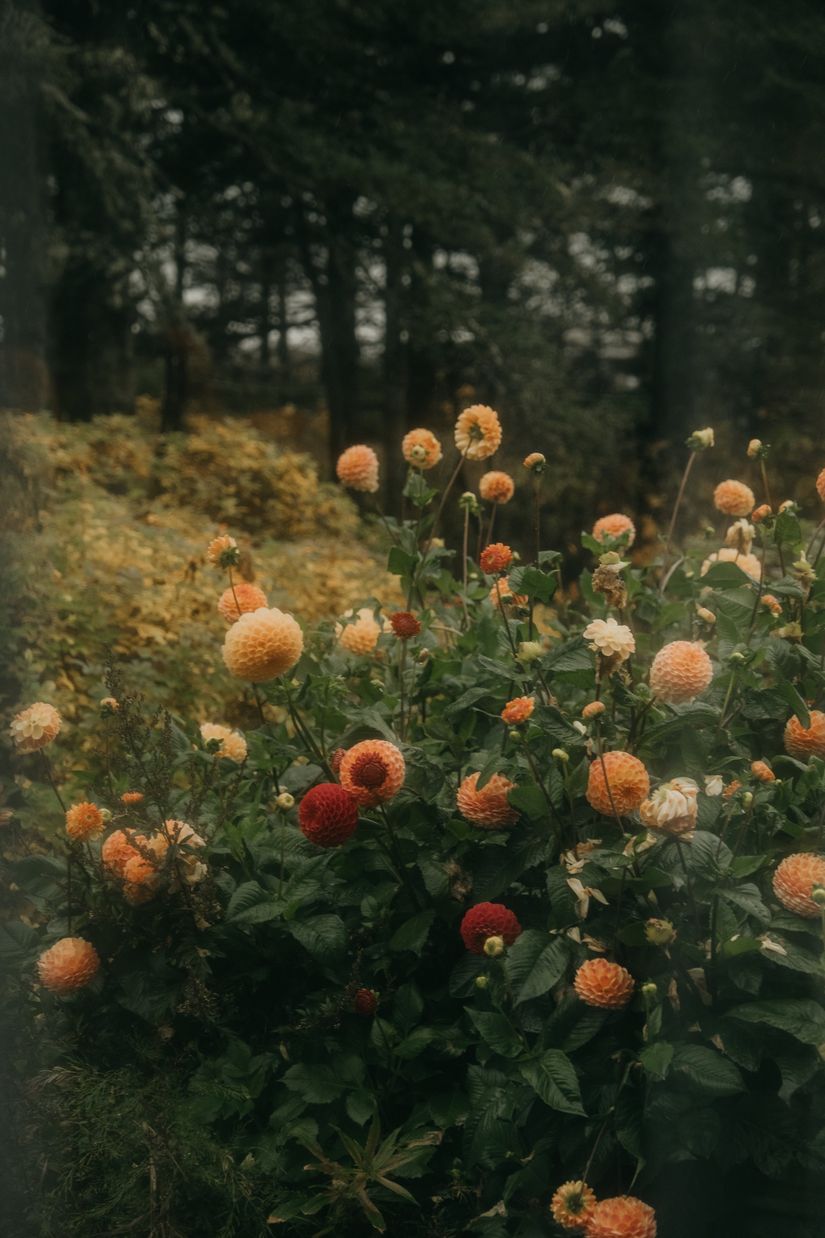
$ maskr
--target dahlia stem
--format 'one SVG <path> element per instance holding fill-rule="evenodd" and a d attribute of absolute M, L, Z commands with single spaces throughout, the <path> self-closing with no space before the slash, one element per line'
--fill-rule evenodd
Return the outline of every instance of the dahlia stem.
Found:
<path fill-rule="evenodd" d="M 316 758 L 330 778 L 332 778 L 332 772 L 323 754 L 306 724 L 302 719 L 296 705 L 293 701 L 289 684 L 284 680 L 284 688 L 291 719 L 298 735 Z"/>
<path fill-rule="evenodd" d="M 42 749 L 39 749 L 39 755 L 44 768 L 47 780 L 64 814 L 67 810 L 66 805 L 57 787 L 53 774 L 51 764 L 48 757 Z"/>
<path fill-rule="evenodd" d="M 518 652 L 509 624 L 504 608 L 503 601 L 500 589 L 500 577 L 496 576 L 495 583 L 498 607 L 514 659 L 518 662 Z"/>
<path fill-rule="evenodd" d="M 541 501 L 540 496 L 542 480 L 542 475 L 538 474 L 534 479 L 534 501 L 533 510 L 535 553 L 535 564 L 538 569 L 540 563 L 541 543 Z M 529 604 L 528 625 L 528 639 L 532 640 L 534 627 L 534 599 L 531 595 Z"/>
<path fill-rule="evenodd" d="M 686 487 L 697 453 L 698 452 L 692 451 L 686 464 L 681 480 L 670 521 L 666 537 L 665 554 L 665 563 L 670 554 L 672 540 L 678 515 Z"/>
<path fill-rule="evenodd" d="M 498 503 L 493 502 L 487 532 L 486 542 L 488 545 L 492 543 L 492 537 Z"/>
<path fill-rule="evenodd" d="M 240 618 L 242 612 L 236 592 L 233 575 L 231 564 L 228 568 L 228 576 L 230 589 L 231 589 L 237 612 L 236 621 Z"/>
<path fill-rule="evenodd" d="M 767 541 L 763 534 L 761 538 L 762 546 L 760 576 L 753 608 L 750 619 L 746 643 L 750 645 L 760 602 L 763 595 L 766 565 L 767 547 Z"/>
<path fill-rule="evenodd" d="M 463 617 L 463 628 L 465 631 L 469 623 L 469 619 L 467 602 L 468 584 L 468 554 L 469 532 L 469 508 L 465 506 L 464 517 L 462 552 L 462 580 L 463 584 L 462 593 Z"/>
<path fill-rule="evenodd" d="M 550 814 L 558 828 L 558 841 L 560 850 L 563 844 L 564 825 L 554 805 L 542 778 L 533 755 L 525 739 L 522 746 L 537 784 L 542 792 Z"/>
<path fill-rule="evenodd" d="M 674 839 L 685 878 L 686 889 L 696 932 L 697 938 L 701 938 L 701 926 L 697 906 L 694 895 L 693 888 L 685 858 L 682 841 L 678 838 Z"/>
<path fill-rule="evenodd" d="M 406 703 L 405 698 L 405 680 L 406 658 L 406 640 L 401 639 L 400 644 L 398 673 L 399 679 L 399 735 L 403 742 L 405 739 L 405 725 L 406 721 L 405 714 Z"/>
<path fill-rule="evenodd" d="M 810 539 L 805 551 L 805 557 L 810 560 L 811 551 L 819 534 L 825 527 L 825 519 L 824 517 L 815 530 Z M 814 568 L 818 562 L 825 544 L 825 538 L 823 538 L 813 564 Z"/>
<path fill-rule="evenodd" d="M 769 506 L 773 509 L 773 500 L 771 494 L 764 457 L 761 456 L 759 461 L 761 474 L 766 500 Z"/>
<path fill-rule="evenodd" d="M 268 724 L 264 714 L 263 705 L 259 692 L 257 684 L 252 683 L 253 694 L 257 707 L 262 730 L 268 730 Z M 280 790 L 279 779 L 276 766 L 272 764 L 272 775 L 275 788 L 276 794 L 280 794 Z"/>
<path fill-rule="evenodd" d="M 434 518 L 429 537 L 421 557 L 422 564 L 426 558 L 435 537 L 439 521 L 443 513 L 446 501 L 458 477 L 465 460 L 466 453 L 462 452 L 455 468 L 443 492 L 437 509 Z"/>

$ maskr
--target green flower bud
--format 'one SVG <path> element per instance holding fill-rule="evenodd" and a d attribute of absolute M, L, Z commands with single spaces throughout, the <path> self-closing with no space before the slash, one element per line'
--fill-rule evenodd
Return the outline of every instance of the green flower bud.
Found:
<path fill-rule="evenodd" d="M 485 975 L 480 975 L 475 978 L 475 987 L 480 990 L 484 990 L 488 987 L 489 981 L 488 977 Z"/>
<path fill-rule="evenodd" d="M 650 944 L 663 947 L 671 944 L 675 941 L 677 934 L 675 927 L 668 919 L 651 918 L 646 921 L 645 928 L 645 937 Z"/>
<path fill-rule="evenodd" d="M 283 791 L 276 797 L 275 804 L 278 809 L 285 812 L 288 811 L 294 807 L 295 801 L 293 795 L 286 791 Z"/>
<path fill-rule="evenodd" d="M 483 948 L 485 955 L 491 958 L 497 958 L 504 954 L 506 948 L 504 940 L 501 936 L 494 935 L 489 937 L 485 940 Z"/>

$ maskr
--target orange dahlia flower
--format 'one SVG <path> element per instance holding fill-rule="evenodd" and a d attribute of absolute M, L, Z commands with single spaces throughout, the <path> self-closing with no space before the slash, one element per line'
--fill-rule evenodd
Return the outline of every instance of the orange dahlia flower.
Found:
<path fill-rule="evenodd" d="M 602 701 L 596 700 L 586 704 L 582 709 L 581 713 L 582 719 L 589 720 L 597 717 L 605 712 L 605 706 Z"/>
<path fill-rule="evenodd" d="M 246 759 L 248 750 L 246 740 L 240 732 L 219 724 L 205 723 L 200 726 L 201 736 L 205 744 L 216 739 L 220 745 L 214 755 L 219 758 L 225 758 L 239 764 L 243 763 Z"/>
<path fill-rule="evenodd" d="M 206 559 L 215 566 L 226 567 L 235 565 L 239 560 L 240 554 L 236 540 L 231 536 L 224 534 L 213 539 L 208 545 L 206 551 Z"/>
<path fill-rule="evenodd" d="M 500 603 L 506 606 L 511 606 L 519 608 L 527 608 L 530 599 L 525 595 L 514 593 L 508 581 L 502 577 L 491 588 L 487 597 L 494 607 L 498 607 Z"/>
<path fill-rule="evenodd" d="M 589 769 L 586 797 L 591 806 L 598 812 L 606 816 L 620 815 L 638 809 L 649 793 L 650 781 L 646 768 L 638 758 L 624 751 L 611 751 L 593 761 Z"/>
<path fill-rule="evenodd" d="M 254 683 L 266 682 L 282 674 L 296 664 L 303 650 L 303 637 L 299 626 L 293 617 L 277 608 L 261 608 L 244 614 L 228 629 L 223 646 L 223 659 L 230 673 L 238 678 Z"/>
<path fill-rule="evenodd" d="M 598 519 L 593 526 L 592 535 L 595 540 L 604 543 L 608 538 L 615 539 L 627 535 L 626 546 L 632 545 L 635 539 L 636 532 L 634 524 L 628 516 L 620 513 L 613 513 Z"/>
<path fill-rule="evenodd" d="M 532 716 L 535 708 L 535 701 L 533 697 L 524 696 L 511 699 L 501 711 L 501 718 L 507 725 L 514 726 L 524 723 Z"/>
<path fill-rule="evenodd" d="M 728 799 L 732 798 L 742 786 L 741 780 L 735 778 L 729 785 L 725 787 L 722 793 L 723 798 Z"/>
<path fill-rule="evenodd" d="M 571 1180 L 560 1186 L 553 1195 L 550 1205 L 551 1214 L 558 1225 L 567 1229 L 579 1229 L 583 1228 L 597 1201 L 595 1194 L 583 1180 Z"/>
<path fill-rule="evenodd" d="M 494 543 L 489 545 L 481 552 L 480 565 L 483 571 L 487 574 L 492 575 L 506 572 L 512 562 L 513 553 L 510 547 L 502 543 Z"/>
<path fill-rule="evenodd" d="M 479 481 L 479 494 L 484 501 L 503 504 L 511 500 L 515 489 L 514 481 L 511 476 L 504 471 L 494 470 L 484 474 Z"/>
<path fill-rule="evenodd" d="M 574 979 L 574 989 L 582 1001 L 589 1005 L 605 1009 L 621 1009 L 628 1004 L 634 992 L 635 982 L 630 973 L 623 967 L 602 957 L 586 960 L 577 970 Z"/>
<path fill-rule="evenodd" d="M 144 798 L 144 793 L 137 791 L 125 791 L 120 797 L 122 803 L 126 806 L 135 805 L 142 802 Z"/>
<path fill-rule="evenodd" d="M 794 714 L 788 721 L 784 731 L 784 745 L 787 753 L 800 760 L 806 760 L 811 756 L 825 757 L 825 713 L 818 710 L 810 710 L 810 726 L 806 729 Z"/>
<path fill-rule="evenodd" d="M 639 813 L 642 823 L 650 829 L 657 830 L 675 837 L 690 839 L 695 832 L 698 812 L 698 786 L 691 778 L 677 778 L 662 784 L 655 792 L 640 805 Z"/>
<path fill-rule="evenodd" d="M 780 616 L 782 612 L 782 607 L 780 602 L 773 594 L 765 593 L 760 599 L 760 604 L 770 611 L 774 617 Z"/>
<path fill-rule="evenodd" d="M 423 428 L 419 428 L 409 431 L 402 440 L 402 453 L 405 461 L 413 467 L 423 471 L 429 470 L 438 464 L 442 457 L 442 449 L 439 440 L 430 430 Z"/>
<path fill-rule="evenodd" d="M 341 647 L 349 652 L 363 656 L 372 652 L 375 648 L 383 628 L 376 619 L 371 607 L 363 607 L 358 610 L 353 622 L 342 622 L 353 618 L 353 610 L 347 611 L 335 627 L 335 634 Z"/>
<path fill-rule="evenodd" d="M 405 611 L 393 612 L 389 617 L 390 624 L 395 635 L 402 640 L 407 640 L 421 633 L 421 624 L 417 617 L 411 612 Z"/>
<path fill-rule="evenodd" d="M 750 515 L 750 519 L 754 524 L 758 524 L 771 517 L 772 511 L 770 505 L 764 503 L 757 506 Z"/>
<path fill-rule="evenodd" d="M 732 546 L 721 547 L 718 551 L 712 553 L 702 562 L 700 573 L 703 577 L 714 564 L 727 562 L 732 563 L 752 579 L 758 581 L 762 573 L 760 560 L 754 554 L 747 552 L 741 552 Z"/>
<path fill-rule="evenodd" d="M 498 415 L 492 408 L 482 405 L 473 405 L 460 414 L 455 425 L 454 436 L 457 449 L 469 460 L 483 460 L 493 455 L 500 445 L 502 438 L 502 431 Z"/>
<path fill-rule="evenodd" d="M 818 495 L 824 504 L 825 502 L 825 468 L 823 468 L 818 475 L 815 484 Z"/>
<path fill-rule="evenodd" d="M 713 676 L 713 667 L 710 659 L 701 642 L 675 641 L 664 646 L 655 656 L 650 671 L 650 685 L 654 695 L 660 700 L 671 703 L 680 703 L 692 700 L 703 692 L 709 685 Z"/>
<path fill-rule="evenodd" d="M 61 729 L 62 721 L 61 716 L 55 707 L 48 703 L 36 702 L 15 715 L 10 725 L 10 735 L 15 746 L 20 752 L 27 753 L 42 749 L 54 740 Z"/>
<path fill-rule="evenodd" d="M 716 486 L 713 497 L 714 504 L 719 511 L 727 515 L 739 517 L 748 515 L 753 509 L 755 505 L 755 497 L 751 488 L 744 483 L 731 479 L 727 479 Z"/>
<path fill-rule="evenodd" d="M 76 937 L 66 937 L 59 940 L 39 956 L 37 968 L 40 981 L 45 988 L 60 995 L 72 992 L 88 984 L 96 975 L 100 966 L 100 958 L 94 947 L 84 939 Z"/>
<path fill-rule="evenodd" d="M 346 752 L 341 761 L 339 774 L 341 785 L 361 806 L 369 808 L 393 798 L 403 786 L 406 770 L 404 758 L 399 749 L 388 741 L 369 739 L 356 744 Z"/>
<path fill-rule="evenodd" d="M 657 1228 L 655 1213 L 651 1207 L 637 1198 L 630 1196 L 620 1196 L 603 1200 L 597 1203 L 587 1219 L 585 1230 L 585 1238 L 656 1238 Z"/>
<path fill-rule="evenodd" d="M 98 806 L 91 802 L 85 801 L 71 806 L 66 813 L 66 828 L 67 834 L 73 841 L 85 841 L 98 836 L 103 831 L 105 822 L 103 814 Z"/>
<path fill-rule="evenodd" d="M 488 829 L 498 829 L 513 825 L 518 819 L 518 812 L 510 806 L 507 798 L 510 791 L 514 789 L 515 784 L 501 774 L 494 774 L 479 791 L 477 787 L 480 772 L 475 772 L 464 778 L 459 786 L 457 794 L 457 806 L 462 816 L 476 826 Z"/>
<path fill-rule="evenodd" d="M 377 492 L 379 485 L 379 464 L 377 456 L 373 449 L 365 445 L 355 445 L 345 450 L 338 459 L 336 466 L 337 477 L 344 486 L 361 492 L 372 493 Z"/>
<path fill-rule="evenodd" d="M 771 782 L 776 780 L 776 776 L 769 765 L 764 761 L 758 760 L 751 763 L 751 771 L 753 775 L 758 781 L 765 782 Z"/>
<path fill-rule="evenodd" d="M 820 918 L 823 910 L 811 897 L 815 885 L 825 887 L 825 857 L 811 853 L 795 853 L 785 858 L 777 867 L 772 882 L 774 893 L 782 905 L 787 909 L 806 918 Z"/>
<path fill-rule="evenodd" d="M 124 892 L 131 902 L 146 901 L 155 892 L 160 876 L 159 870 L 168 850 L 169 840 L 159 833 L 149 836 L 129 830 L 119 830 L 112 833 L 104 842 L 101 849 L 101 861 L 104 868 L 109 874 L 125 884 Z"/>
<path fill-rule="evenodd" d="M 529 471 L 537 474 L 542 472 L 546 464 L 546 458 L 541 452 L 531 452 L 523 459 L 523 467 Z"/>
<path fill-rule="evenodd" d="M 217 608 L 221 616 L 227 624 L 233 623 L 244 613 L 267 607 L 268 601 L 266 594 L 259 587 L 252 583 L 244 581 L 239 581 L 223 592 L 217 603 Z"/>

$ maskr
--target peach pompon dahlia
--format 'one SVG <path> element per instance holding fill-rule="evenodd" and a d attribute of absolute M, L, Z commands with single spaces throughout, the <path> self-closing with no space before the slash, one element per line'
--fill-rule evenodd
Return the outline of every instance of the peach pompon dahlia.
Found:
<path fill-rule="evenodd" d="M 631 999 L 634 991 L 635 981 L 625 967 L 601 957 L 586 960 L 577 970 L 574 979 L 574 989 L 582 1001 L 591 1006 L 606 1009 L 620 1009 L 627 1005 Z"/>
<path fill-rule="evenodd" d="M 561 1185 L 553 1194 L 550 1205 L 550 1211 L 557 1224 L 566 1229 L 582 1229 L 585 1224 L 597 1201 L 595 1193 L 583 1180 L 571 1180 Z"/>
<path fill-rule="evenodd" d="M 480 563 L 482 570 L 489 575 L 501 574 L 507 571 L 513 561 L 513 553 L 510 547 L 502 543 L 491 543 L 481 552 Z"/>
<path fill-rule="evenodd" d="M 358 806 L 356 800 L 342 787 L 335 783 L 321 783 L 311 788 L 301 800 L 298 811 L 299 825 L 305 837 L 318 846 L 325 847 L 341 846 L 352 834 L 358 825 Z"/>
<path fill-rule="evenodd" d="M 512 945 L 522 932 L 522 928 L 515 914 L 503 904 L 488 902 L 482 902 L 472 907 L 464 914 L 460 926 L 460 933 L 466 948 L 471 952 L 479 955 L 483 953 L 485 942 L 492 937 L 500 937 L 506 946 Z"/>
<path fill-rule="evenodd" d="M 712 566 L 718 563 L 732 563 L 753 580 L 759 581 L 761 574 L 761 562 L 753 553 L 741 552 L 732 546 L 726 546 L 711 554 L 703 561 L 699 575 L 704 576 Z"/>
<path fill-rule="evenodd" d="M 649 775 L 643 763 L 636 757 L 624 751 L 611 751 L 592 761 L 589 769 L 586 797 L 591 807 L 603 815 L 623 814 L 638 809 L 649 793 L 650 787 Z"/>
<path fill-rule="evenodd" d="M 347 448 L 339 457 L 336 466 L 336 474 L 341 483 L 348 488 L 361 492 L 370 493 L 377 492 L 379 485 L 379 462 L 375 450 L 362 444 Z"/>
<path fill-rule="evenodd" d="M 237 541 L 229 535 L 225 534 L 212 539 L 206 548 L 206 558 L 212 565 L 226 568 L 238 563 L 240 556 Z"/>
<path fill-rule="evenodd" d="M 758 781 L 768 783 L 776 780 L 776 776 L 768 763 L 762 760 L 756 760 L 751 763 L 751 773 Z"/>
<path fill-rule="evenodd" d="M 535 707 L 535 699 L 528 696 L 521 696 L 513 699 L 506 703 L 500 714 L 503 721 L 510 726 L 517 726 L 527 721 L 533 714 Z"/>
<path fill-rule="evenodd" d="M 402 441 L 402 453 L 405 461 L 413 467 L 423 471 L 429 470 L 438 464 L 442 457 L 442 448 L 439 440 L 431 431 L 425 428 L 417 428 L 407 432 Z"/>
<path fill-rule="evenodd" d="M 454 432 L 455 443 L 460 453 L 470 460 L 484 460 L 493 455 L 501 444 L 502 431 L 498 415 L 492 408 L 484 405 L 473 405 L 462 412 L 457 419 Z"/>
<path fill-rule="evenodd" d="M 592 530 L 592 537 L 596 540 L 603 543 L 609 538 L 614 539 L 628 535 L 626 544 L 628 547 L 633 544 L 636 534 L 635 525 L 629 517 L 620 513 L 612 513 L 598 519 L 594 524 Z"/>
<path fill-rule="evenodd" d="M 493 774 L 481 789 L 476 789 L 480 774 L 476 772 L 464 778 L 459 786 L 457 794 L 457 806 L 462 816 L 476 826 L 487 829 L 497 829 L 513 825 L 518 819 L 518 812 L 510 806 L 507 798 L 510 791 L 514 789 L 515 784 L 501 774 Z"/>
<path fill-rule="evenodd" d="M 66 813 L 66 830 L 68 837 L 75 841 L 86 841 L 100 835 L 104 828 L 105 822 L 103 813 L 97 805 L 88 801 L 83 801 L 71 806 Z"/>
<path fill-rule="evenodd" d="M 282 674 L 297 663 L 303 650 L 303 637 L 300 627 L 293 617 L 277 608 L 261 608 L 244 614 L 228 629 L 223 646 L 223 659 L 231 674 L 248 682 L 257 683 L 265 682 Z"/>
<path fill-rule="evenodd" d="M 825 713 L 818 710 L 809 710 L 810 726 L 806 729 L 796 716 L 792 715 L 784 728 L 784 745 L 787 753 L 800 760 L 806 760 L 813 755 L 825 759 Z"/>
<path fill-rule="evenodd" d="M 539 475 L 544 469 L 546 465 L 546 458 L 541 452 L 531 452 L 523 460 L 523 467 L 529 471 Z"/>
<path fill-rule="evenodd" d="M 60 731 L 62 723 L 61 716 L 56 708 L 50 704 L 42 702 L 36 702 L 15 715 L 10 725 L 10 736 L 18 751 L 26 753 L 42 749 L 54 740 Z"/>
<path fill-rule="evenodd" d="M 348 652 L 364 656 L 374 651 L 383 628 L 376 619 L 373 610 L 368 607 L 362 607 L 355 613 L 351 610 L 347 611 L 335 625 L 335 635 L 340 646 Z"/>
<path fill-rule="evenodd" d="M 755 497 L 751 488 L 744 483 L 737 480 L 728 479 L 719 483 L 714 490 L 713 501 L 717 510 L 729 516 L 740 517 L 748 515 L 753 509 L 756 504 Z"/>
<path fill-rule="evenodd" d="M 219 724 L 205 723 L 200 726 L 200 733 L 205 745 L 214 740 L 218 740 L 220 745 L 214 755 L 219 758 L 225 758 L 239 764 L 243 763 L 247 757 L 247 744 L 245 738 L 240 732 Z"/>
<path fill-rule="evenodd" d="M 144 886 L 153 889 L 159 875 L 159 870 L 168 850 L 169 841 L 161 834 L 146 835 L 129 830 L 117 830 L 107 837 L 101 848 L 101 860 L 103 867 L 111 876 L 135 886 Z"/>
<path fill-rule="evenodd" d="M 822 909 L 811 897 L 815 885 L 825 887 L 825 857 L 811 853 L 796 853 L 787 857 L 779 864 L 773 877 L 773 890 L 780 903 L 787 909 L 803 917 L 813 919 L 822 916 Z"/>
<path fill-rule="evenodd" d="M 37 967 L 40 982 L 47 989 L 59 995 L 67 994 L 85 986 L 95 977 L 100 967 L 100 958 L 95 948 L 87 940 L 77 937 L 66 937 L 59 940 L 39 956 Z"/>
<path fill-rule="evenodd" d="M 817 493 L 822 502 L 825 503 L 825 468 L 823 468 L 818 475 L 815 484 Z"/>
<path fill-rule="evenodd" d="M 403 786 L 406 770 L 404 758 L 399 749 L 391 742 L 368 738 L 348 749 L 341 761 L 339 774 L 341 785 L 360 806 L 369 808 L 393 798 Z"/>
<path fill-rule="evenodd" d="M 488 595 L 489 602 L 497 609 L 501 605 L 519 608 L 527 608 L 529 604 L 529 598 L 525 595 L 514 593 L 508 581 L 504 578 L 500 578 L 491 588 Z"/>
<path fill-rule="evenodd" d="M 655 697 L 662 701 L 670 703 L 680 703 L 692 700 L 703 692 L 709 685 L 714 674 L 711 661 L 701 642 L 675 641 L 660 648 L 653 661 L 650 672 L 650 686 Z"/>
<path fill-rule="evenodd" d="M 255 584 L 244 581 L 239 581 L 223 592 L 217 603 L 218 612 L 227 624 L 233 623 L 244 613 L 267 607 L 268 602 L 267 595 Z"/>
<path fill-rule="evenodd" d="M 675 778 L 658 787 L 639 807 L 639 813 L 642 823 L 650 829 L 657 830 L 675 837 L 690 838 L 695 833 L 698 810 L 698 785 L 690 778 Z"/>
<path fill-rule="evenodd" d="M 597 1203 L 587 1219 L 585 1230 L 585 1238 L 656 1238 L 657 1228 L 655 1213 L 651 1207 L 634 1196 L 620 1196 L 603 1200 Z"/>
<path fill-rule="evenodd" d="M 479 494 L 484 501 L 502 504 L 509 502 L 512 498 L 515 490 L 515 485 L 511 476 L 505 472 L 498 470 L 494 470 L 484 474 L 479 481 Z"/>
<path fill-rule="evenodd" d="M 582 709 L 581 714 L 582 718 L 586 720 L 590 720 L 599 716 L 604 713 L 606 708 L 603 701 L 595 700 L 587 703 Z"/>

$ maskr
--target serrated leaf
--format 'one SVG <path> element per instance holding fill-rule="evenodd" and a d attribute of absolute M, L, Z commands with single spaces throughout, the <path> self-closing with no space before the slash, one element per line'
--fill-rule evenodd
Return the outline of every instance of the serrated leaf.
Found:
<path fill-rule="evenodd" d="M 520 1073 L 525 1080 L 549 1107 L 562 1112 L 585 1117 L 578 1079 L 574 1066 L 565 1053 L 557 1049 L 549 1049 L 544 1052 L 541 1057 L 531 1062 L 523 1063 L 520 1067 Z"/>
<path fill-rule="evenodd" d="M 522 1050 L 523 1044 L 514 1027 L 504 1015 L 496 1012 L 476 1011 L 467 1006 L 466 1012 L 486 1044 L 496 1052 L 505 1057 L 516 1057 Z"/>
<path fill-rule="evenodd" d="M 748 1023 L 761 1023 L 785 1032 L 805 1044 L 817 1045 L 825 1043 L 825 1010 L 815 1001 L 808 999 L 789 999 L 753 1002 L 736 1007 L 726 1012 L 726 1017 Z"/>
<path fill-rule="evenodd" d="M 319 915 L 305 921 L 292 921 L 289 926 L 292 935 L 313 957 L 322 962 L 329 958 L 340 956 L 347 947 L 347 931 L 343 921 L 338 915 Z"/>
<path fill-rule="evenodd" d="M 515 979 L 516 975 L 521 974 L 522 969 L 512 970 L 512 961 L 508 958 L 508 969 L 511 973 L 511 982 L 516 990 L 515 1003 L 517 1005 L 547 993 L 563 976 L 569 960 L 569 951 L 566 943 L 560 938 L 547 939 L 547 934 L 540 934 L 544 940 L 541 948 L 521 977 L 520 982 Z M 511 957 L 521 939 L 511 949 L 510 953 Z M 532 953 L 535 941 L 530 943 Z"/>
<path fill-rule="evenodd" d="M 666 1077 L 674 1054 L 674 1046 L 668 1042 L 658 1041 L 642 1050 L 640 1054 L 640 1060 L 646 1072 L 655 1079 L 662 1080 Z"/>
<path fill-rule="evenodd" d="M 684 1075 L 695 1088 L 716 1096 L 730 1096 L 744 1090 L 744 1084 L 740 1073 L 735 1064 L 727 1059 L 718 1051 L 702 1045 L 688 1044 L 676 1046 L 670 1073 Z"/>
<path fill-rule="evenodd" d="M 397 952 L 408 951 L 418 954 L 426 942 L 435 914 L 433 909 L 425 909 L 409 919 L 397 929 L 391 938 L 389 944 L 390 949 Z"/>

